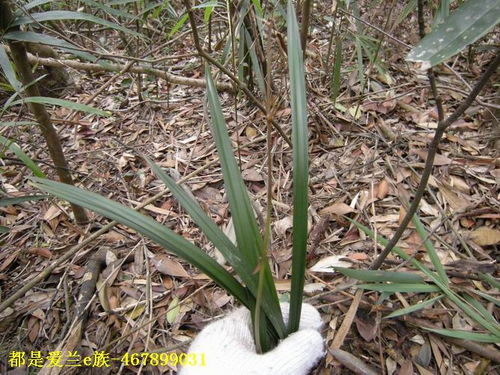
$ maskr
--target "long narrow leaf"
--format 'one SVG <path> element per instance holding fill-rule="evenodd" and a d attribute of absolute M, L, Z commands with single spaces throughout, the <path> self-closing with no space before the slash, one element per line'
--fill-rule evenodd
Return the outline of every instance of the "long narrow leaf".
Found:
<path fill-rule="evenodd" d="M 488 301 L 493 303 L 498 307 L 500 307 L 500 300 L 497 298 L 495 298 L 485 293 L 475 290 L 471 291 L 479 296 L 480 296 Z"/>
<path fill-rule="evenodd" d="M 95 8 L 99 9 L 106 13 L 117 17 L 121 17 L 128 20 L 132 20 L 136 17 L 135 16 L 126 12 L 116 9 L 113 8 L 104 4 L 102 4 L 92 0 L 82 0 L 82 2 L 87 4 L 92 7 Z"/>
<path fill-rule="evenodd" d="M 331 85 L 331 98 L 334 104 L 335 103 L 339 94 L 340 90 L 341 78 L 341 70 L 343 54 L 342 53 L 342 38 L 336 38 L 335 53 L 334 55 L 335 57 L 334 65 L 332 74 Z"/>
<path fill-rule="evenodd" d="M 290 314 L 288 326 L 288 333 L 295 332 L 299 327 L 302 303 L 302 299 L 305 277 L 307 246 L 308 180 L 308 138 L 306 89 L 302 53 L 300 42 L 299 31 L 294 8 L 291 0 L 288 1 L 287 16 L 288 60 L 290 80 L 292 120 L 293 168 L 293 238 L 292 261 L 292 274 L 290 304 Z"/>
<path fill-rule="evenodd" d="M 246 29 L 245 25 L 242 25 L 242 28 L 245 35 L 245 39 L 250 57 L 252 62 L 252 69 L 254 72 L 256 79 L 260 91 L 264 96 L 265 90 L 265 85 L 264 78 L 255 49 L 255 41 L 252 41 L 251 36 L 247 29 Z"/>
<path fill-rule="evenodd" d="M 34 178 L 35 186 L 51 194 L 88 209 L 125 225 L 137 231 L 198 268 L 206 274 L 220 286 L 237 298 L 242 304 L 249 308 L 253 308 L 254 300 L 244 287 L 227 271 L 212 258 L 193 244 L 151 218 L 143 215 L 136 211 L 111 200 L 76 187 L 44 179 Z"/>
<path fill-rule="evenodd" d="M 463 299 L 450 289 L 447 285 L 443 283 L 438 275 L 430 270 L 421 263 L 407 254 L 398 247 L 395 247 L 391 250 L 406 261 L 408 261 L 414 266 L 421 270 L 424 274 L 440 288 L 442 292 L 466 314 L 477 322 L 493 334 L 500 337 L 500 326 L 497 322 L 493 323 L 483 318 L 480 313 L 476 311 L 473 307 L 466 303 Z M 372 238 L 373 238 L 383 246 L 387 245 L 388 240 L 382 236 L 376 236 L 370 229 L 356 221 L 349 218 L 345 218 L 348 220 L 365 233 Z"/>
<path fill-rule="evenodd" d="M 35 0 L 23 5 L 24 10 L 29 10 L 38 6 L 39 6 L 55 1 L 53 0 Z"/>
<path fill-rule="evenodd" d="M 231 241 L 220 229 L 215 223 L 214 221 L 209 218 L 196 201 L 195 201 L 169 176 L 159 167 L 150 160 L 146 158 L 147 161 L 155 175 L 159 177 L 165 184 L 179 203 L 187 212 L 194 222 L 214 245 L 223 255 L 226 260 L 234 267 L 240 265 L 242 261 L 237 249 Z"/>
<path fill-rule="evenodd" d="M 14 121 L 12 122 L 8 121 L 6 122 L 0 122 L 0 127 L 4 127 L 2 126 L 8 127 L 27 126 L 34 126 L 38 125 L 38 123 L 31 121 Z"/>
<path fill-rule="evenodd" d="M 2 136 L 0 136 L 0 145 L 2 145 L 11 151 L 32 171 L 35 176 L 42 178 L 46 177 L 42 171 L 30 157 L 13 141 Z"/>
<path fill-rule="evenodd" d="M 27 98 L 19 99 L 11 104 L 14 105 L 25 103 L 36 103 L 43 104 L 56 105 L 68 108 L 74 110 L 85 112 L 92 114 L 104 116 L 108 117 L 112 114 L 107 111 L 103 111 L 93 107 L 79 103 L 73 102 L 73 101 L 56 98 L 48 97 L 25 97 Z"/>
<path fill-rule="evenodd" d="M 367 282 L 382 282 L 405 283 L 420 283 L 424 281 L 422 277 L 414 273 L 406 272 L 383 271 L 379 270 L 359 270 L 340 267 L 334 267 L 335 270 L 347 276 L 355 279 Z"/>
<path fill-rule="evenodd" d="M 171 38 L 175 33 L 181 29 L 186 22 L 189 16 L 189 14 L 187 13 L 182 16 L 179 19 L 167 36 L 167 38 Z"/>
<path fill-rule="evenodd" d="M 17 91 L 12 95 L 8 99 L 3 105 L 0 111 L 0 118 L 2 117 L 3 113 L 7 111 L 7 109 L 13 105 L 24 103 L 23 102 L 24 99 L 20 99 L 16 101 L 14 100 L 17 98 L 28 88 L 40 81 L 44 79 L 47 75 L 48 74 L 45 74 L 38 77 L 31 82 L 26 85 L 22 87 L 20 91 Z"/>
<path fill-rule="evenodd" d="M 21 91 L 22 85 L 20 81 L 18 80 L 15 72 L 13 68 L 10 60 L 3 45 L 0 45 L 0 67 L 4 73 L 5 77 L 14 90 L 19 93 Z"/>
<path fill-rule="evenodd" d="M 212 122 L 213 135 L 215 140 L 224 177 L 225 190 L 228 198 L 234 223 L 237 242 L 244 258 L 250 263 L 252 267 L 257 267 L 262 241 L 247 192 L 234 156 L 222 111 L 218 98 L 216 88 L 214 83 L 208 66 L 206 66 L 207 88 L 208 99 Z"/>
<path fill-rule="evenodd" d="M 395 29 L 410 13 L 414 11 L 417 5 L 417 0 L 410 0 L 405 6 L 398 16 L 396 20 L 392 26 L 391 30 Z"/>
<path fill-rule="evenodd" d="M 496 321 L 495 317 L 477 300 L 472 297 L 472 296 L 468 295 L 464 295 L 464 299 L 478 311 L 480 312 L 485 319 L 493 323 Z"/>
<path fill-rule="evenodd" d="M 434 329 L 423 326 L 422 328 L 429 331 L 445 336 L 456 338 L 469 341 L 475 341 L 489 343 L 500 343 L 500 336 L 489 334 L 478 333 L 465 331 L 454 330 L 448 329 Z"/>
<path fill-rule="evenodd" d="M 417 215 L 414 215 L 412 220 L 415 226 L 417 232 L 420 238 L 424 241 L 423 243 L 429 257 L 437 273 L 443 282 L 443 283 L 448 284 L 449 282 L 446 272 L 442 264 L 432 243 L 428 237 L 427 233 L 421 221 Z"/>
<path fill-rule="evenodd" d="M 212 130 L 219 156 L 224 179 L 225 189 L 228 199 L 233 220 L 238 248 L 242 257 L 249 267 L 255 270 L 259 263 L 262 244 L 262 240 L 244 182 L 240 174 L 234 155 L 220 104 L 218 98 L 217 90 L 212 78 L 208 64 L 205 69 L 206 73 L 208 102 L 212 119 Z M 273 326 L 279 338 L 285 338 L 285 329 L 274 283 L 269 266 L 267 262 L 261 262 L 264 267 L 265 279 L 265 289 L 269 294 L 268 298 L 273 301 L 274 314 L 268 316 L 273 322 Z"/>
<path fill-rule="evenodd" d="M 89 53 L 77 50 L 77 47 L 68 42 L 46 34 L 41 34 L 33 32 L 27 31 L 13 31 L 3 35 L 3 38 L 10 40 L 21 41 L 35 43 L 40 43 L 53 46 L 58 47 L 75 55 L 89 61 L 94 62 L 98 59 Z"/>
<path fill-rule="evenodd" d="M 500 282 L 490 275 L 485 273 L 480 273 L 479 275 L 481 279 L 488 283 L 493 287 L 499 289 L 500 289 Z"/>
<path fill-rule="evenodd" d="M 397 283 L 392 284 L 360 284 L 356 285 L 356 287 L 368 290 L 383 292 L 389 292 L 394 293 L 398 292 L 413 293 L 438 292 L 440 290 L 438 286 L 422 283 L 415 284 Z"/>
<path fill-rule="evenodd" d="M 0 207 L 5 207 L 11 205 L 15 205 L 21 203 L 23 203 L 29 201 L 34 201 L 48 198 L 51 196 L 47 195 L 26 195 L 28 196 L 16 197 L 8 198 L 4 198 L 0 199 Z"/>
<path fill-rule="evenodd" d="M 441 295 L 436 297 L 435 297 L 425 301 L 419 303 L 408 307 L 406 308 L 399 309 L 391 313 L 384 317 L 384 319 L 387 319 L 396 317 L 409 314 L 423 309 L 426 307 L 431 305 L 436 301 L 444 297 Z"/>
<path fill-rule="evenodd" d="M 143 39 L 145 37 L 139 33 L 135 32 L 117 24 L 86 13 L 70 11 L 49 11 L 45 12 L 32 13 L 28 16 L 23 16 L 18 18 L 13 22 L 12 26 L 17 26 L 39 22 L 51 21 L 62 20 L 60 21 L 69 20 L 79 20 L 86 21 L 98 24 L 130 34 Z"/>
<path fill-rule="evenodd" d="M 231 265 L 255 297 L 257 296 L 257 280 L 254 268 L 249 266 L 241 257 L 237 248 L 231 241 L 205 213 L 196 201 L 191 198 L 177 183 L 160 168 L 150 160 L 146 159 L 155 174 L 162 180 L 189 215 L 207 237 L 222 254 Z M 264 286 L 263 300 L 264 298 L 263 308 L 266 312 L 267 316 L 272 324 L 277 326 L 277 331 L 284 331 L 285 327 L 283 321 L 279 319 L 279 315 L 276 310 L 280 308 L 275 295 L 272 290 L 268 288 L 268 282 L 266 282 Z"/>

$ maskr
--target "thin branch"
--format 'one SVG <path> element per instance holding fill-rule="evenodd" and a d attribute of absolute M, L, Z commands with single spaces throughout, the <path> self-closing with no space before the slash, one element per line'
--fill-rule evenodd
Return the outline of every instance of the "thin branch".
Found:
<path fill-rule="evenodd" d="M 74 60 L 63 60 L 51 58 L 41 58 L 28 53 L 28 59 L 31 64 L 35 64 L 53 67 L 68 67 L 79 70 L 94 72 L 113 72 L 120 73 L 130 64 L 112 64 L 108 63 L 103 65 L 91 63 L 85 63 Z M 146 66 L 141 65 L 129 68 L 128 70 L 131 73 L 137 73 L 146 74 L 163 79 L 169 83 L 198 87 L 206 87 L 206 82 L 202 79 L 197 79 L 179 76 L 167 72 L 163 70 L 153 68 Z M 219 90 L 228 91 L 234 90 L 230 84 L 220 83 L 216 85 Z"/>
<path fill-rule="evenodd" d="M 432 66 L 427 72 L 428 77 L 432 93 L 436 102 L 436 104 L 438 115 L 438 121 L 441 122 L 444 120 L 444 112 L 440 95 L 438 94 L 434 72 Z M 417 14 L 419 30 L 419 34 L 421 41 L 425 36 L 425 26 L 423 6 L 423 0 L 418 0 L 417 5 Z"/>
<path fill-rule="evenodd" d="M 472 103 L 491 77 L 495 72 L 500 64 L 500 53 L 497 53 L 495 57 L 467 97 L 451 115 L 443 121 L 439 121 L 434 137 L 429 147 L 428 154 L 421 179 L 413 201 L 398 229 L 395 234 L 381 253 L 369 268 L 372 269 L 378 269 L 382 264 L 387 256 L 400 239 L 404 231 L 418 209 L 419 203 L 426 189 L 427 183 L 431 174 L 434 160 L 441 139 L 446 129 L 462 116 L 465 111 Z"/>
<path fill-rule="evenodd" d="M 442 102 L 437 90 L 436 81 L 432 67 L 427 72 L 431 88 L 431 91 L 435 99 L 438 113 L 438 126 L 430 145 L 423 173 L 420 180 L 414 199 L 409 208 L 398 229 L 384 249 L 371 265 L 369 269 L 378 269 L 383 263 L 385 259 L 401 237 L 418 209 L 421 200 L 425 192 L 432 170 L 434 159 L 438 149 L 439 144 L 444 133 L 447 128 L 460 117 L 471 104 L 496 70 L 500 62 L 500 55 L 498 54 L 489 66 L 471 92 L 454 113 L 445 120 Z M 423 0 L 417 0 L 417 14 L 420 39 L 425 38 L 425 24 L 423 14 Z"/>

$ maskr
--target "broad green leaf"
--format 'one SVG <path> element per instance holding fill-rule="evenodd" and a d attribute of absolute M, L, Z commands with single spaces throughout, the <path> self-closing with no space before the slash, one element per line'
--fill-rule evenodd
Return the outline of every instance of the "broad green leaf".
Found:
<path fill-rule="evenodd" d="M 10 229 L 8 227 L 0 225 L 0 234 L 2 234 L 9 233 Z"/>
<path fill-rule="evenodd" d="M 22 85 L 20 81 L 17 78 L 16 74 L 9 58 L 6 52 L 4 45 L 0 44 L 0 67 L 4 73 L 5 77 L 9 83 L 12 88 L 18 93 L 21 91 Z"/>
<path fill-rule="evenodd" d="M 13 31 L 3 35 L 4 39 L 35 43 L 39 43 L 53 46 L 58 47 L 75 55 L 89 61 L 95 62 L 97 59 L 96 57 L 88 53 L 78 50 L 77 47 L 66 41 L 53 37 L 49 35 L 32 32 L 17 31 Z"/>
<path fill-rule="evenodd" d="M 384 319 L 394 318 L 395 317 L 409 314 L 423 309 L 426 307 L 431 305 L 436 301 L 444 297 L 441 295 L 436 297 L 435 297 L 425 301 L 419 303 L 408 307 L 406 308 L 399 309 L 391 313 L 384 317 Z"/>
<path fill-rule="evenodd" d="M 13 102 L 12 105 L 27 103 L 34 103 L 54 105 L 62 106 L 70 109 L 107 117 L 111 115 L 111 113 L 107 111 L 103 111 L 87 105 L 82 104 L 67 100 L 49 97 L 27 97 Z"/>
<path fill-rule="evenodd" d="M 410 61 L 423 62 L 423 68 L 429 68 L 438 64 L 460 52 L 468 45 L 474 42 L 480 38 L 493 28 L 500 20 L 500 2 L 497 0 L 469 0 L 458 8 L 455 12 L 444 19 L 444 22 L 437 26 L 436 29 L 426 36 L 422 40 L 418 45 L 411 50 L 406 59 Z"/>
<path fill-rule="evenodd" d="M 6 207 L 4 206 L 14 205 L 25 202 L 30 201 L 34 201 L 44 199 L 46 199 L 50 197 L 49 195 L 30 195 L 26 196 L 9 198 L 4 198 L 0 199 L 0 207 Z"/>
<path fill-rule="evenodd" d="M 0 145 L 2 145 L 11 151 L 32 171 L 35 176 L 42 178 L 46 177 L 42 171 L 30 157 L 13 141 L 2 136 L 0 136 Z"/>
<path fill-rule="evenodd" d="M 28 16 L 23 16 L 18 18 L 13 22 L 12 26 L 18 26 L 37 22 L 54 21 L 58 20 L 62 21 L 69 20 L 79 20 L 86 21 L 98 24 L 133 35 L 137 37 L 144 38 L 141 34 L 114 23 L 86 13 L 69 11 L 48 11 L 46 12 L 33 13 Z"/>
<path fill-rule="evenodd" d="M 308 189 L 308 132 L 306 90 L 302 48 L 300 44 L 300 36 L 294 7 L 291 0 L 289 0 L 287 10 L 287 21 L 288 61 L 290 81 L 290 99 L 292 114 L 293 176 L 293 236 L 292 259 L 292 273 L 290 307 L 290 316 L 288 326 L 288 333 L 296 332 L 299 327 L 301 312 L 306 263 L 307 245 Z"/>
<path fill-rule="evenodd" d="M 249 309 L 253 308 L 254 300 L 243 286 L 227 271 L 203 251 L 184 238 L 178 235 L 152 218 L 141 214 L 134 210 L 97 194 L 72 186 L 45 179 L 34 178 L 35 186 L 44 191 L 116 221 L 133 229 L 182 258 L 202 271 L 221 287 L 225 289 Z"/>
<path fill-rule="evenodd" d="M 334 267 L 335 270 L 349 277 L 359 280 L 369 282 L 382 282 L 405 283 L 419 283 L 425 281 L 422 277 L 414 273 L 406 272 L 383 271 L 379 270 L 360 270 L 352 269 L 341 267 Z"/>
<path fill-rule="evenodd" d="M 356 285 L 356 287 L 368 290 L 383 292 L 390 292 L 394 293 L 398 292 L 415 293 L 436 292 L 440 291 L 439 287 L 430 284 L 420 283 L 413 284 L 401 283 L 393 283 L 391 284 L 360 284 Z"/>
<path fill-rule="evenodd" d="M 453 330 L 449 329 L 435 329 L 429 328 L 422 326 L 423 329 L 445 336 L 461 339 L 469 341 L 473 341 L 489 343 L 500 343 L 500 336 L 492 335 L 493 334 L 478 333 L 466 331 Z"/>
<path fill-rule="evenodd" d="M 443 282 L 443 283 L 448 284 L 449 282 L 446 272 L 437 254 L 437 252 L 429 238 L 427 233 L 420 219 L 417 215 L 414 215 L 412 219 L 415 226 L 417 232 L 422 241 L 432 263 L 437 273 Z"/>
<path fill-rule="evenodd" d="M 212 133 L 215 140 L 223 174 L 225 189 L 228 199 L 235 230 L 236 238 L 241 257 L 251 269 L 256 270 L 259 263 L 262 245 L 262 240 L 248 195 L 247 191 L 236 162 L 216 89 L 208 64 L 205 69 L 207 84 L 208 103 L 212 120 L 211 125 Z M 260 262 L 264 265 L 265 283 L 265 289 L 270 293 L 269 298 L 274 304 L 274 314 L 268 315 L 279 338 L 285 338 L 285 329 L 274 283 L 268 262 Z M 262 347 L 266 350 L 270 347 L 264 343 Z"/>

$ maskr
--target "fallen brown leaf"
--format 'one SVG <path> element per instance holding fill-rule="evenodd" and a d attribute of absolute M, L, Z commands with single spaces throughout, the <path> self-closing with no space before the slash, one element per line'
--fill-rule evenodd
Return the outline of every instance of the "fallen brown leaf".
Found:
<path fill-rule="evenodd" d="M 376 194 L 377 198 L 382 199 L 383 199 L 388 195 L 389 189 L 389 184 L 386 179 L 383 179 L 379 184 L 377 187 L 377 192 Z"/>
<path fill-rule="evenodd" d="M 151 260 L 155 267 L 160 273 L 171 276 L 180 277 L 189 277 L 189 275 L 180 263 L 176 260 L 170 258 L 164 255 L 155 255 Z"/>
<path fill-rule="evenodd" d="M 500 231 L 498 230 L 483 226 L 477 229 L 470 233 L 470 237 L 477 245 L 482 246 L 488 246 L 495 245 L 500 243 Z"/>
<path fill-rule="evenodd" d="M 355 211 L 355 210 L 346 204 L 344 203 L 335 203 L 323 209 L 318 213 L 323 216 L 332 214 L 341 216 Z"/>
<path fill-rule="evenodd" d="M 440 166 L 447 165 L 451 164 L 452 160 L 449 158 L 445 156 L 440 154 L 436 154 L 434 160 L 433 165 L 436 166 Z M 427 158 L 428 152 L 425 150 L 414 150 L 414 154 L 415 152 L 419 157 L 425 161 Z"/>

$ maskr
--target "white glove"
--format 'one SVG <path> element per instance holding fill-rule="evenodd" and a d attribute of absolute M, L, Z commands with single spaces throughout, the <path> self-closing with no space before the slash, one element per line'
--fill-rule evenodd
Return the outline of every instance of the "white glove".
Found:
<path fill-rule="evenodd" d="M 206 365 L 187 366 L 181 367 L 180 375 L 216 375 L 227 374 L 250 375 L 254 374 L 263 375 L 306 375 L 324 355 L 324 343 L 320 331 L 323 323 L 319 313 L 314 307 L 303 303 L 299 330 L 280 342 L 276 348 L 264 354 L 257 354 L 251 328 L 251 318 L 249 310 L 243 307 L 236 310 L 224 318 L 208 325 L 200 332 L 190 347 L 189 352 L 197 355 L 204 354 Z M 280 304 L 286 325 L 288 322 L 289 303 Z"/>

